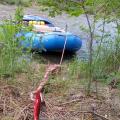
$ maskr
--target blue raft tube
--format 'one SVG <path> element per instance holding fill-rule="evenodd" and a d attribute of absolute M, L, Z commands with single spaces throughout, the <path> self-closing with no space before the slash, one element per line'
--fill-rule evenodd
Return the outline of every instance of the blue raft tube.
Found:
<path fill-rule="evenodd" d="M 66 42 L 65 51 L 70 52 L 75 52 L 79 50 L 81 48 L 82 44 L 82 40 L 78 36 L 71 34 L 73 33 L 65 32 L 63 29 L 63 31 L 60 29 L 56 30 L 57 27 L 54 27 L 54 26 L 49 20 L 38 16 L 30 15 L 24 15 L 23 20 L 24 21 L 25 21 L 29 23 L 30 21 L 34 21 L 38 22 L 41 21 L 43 22 L 44 20 L 45 26 L 49 26 L 47 28 L 46 27 L 41 28 L 41 26 L 39 29 L 39 26 L 35 26 L 36 31 L 37 30 L 37 28 L 39 32 L 26 32 L 28 33 L 22 32 L 17 34 L 16 37 L 24 36 L 24 40 L 21 40 L 19 43 L 19 45 L 23 47 L 23 49 L 28 49 L 28 48 L 32 50 L 35 50 L 40 51 L 38 50 L 49 52 L 62 52 L 64 47 L 65 41 L 66 40 Z M 39 31 L 42 29 L 46 31 L 46 29 L 48 30 L 47 32 L 43 32 L 43 33 Z M 50 32 L 49 30 L 50 28 Z M 52 32 L 51 30 L 52 28 Z M 67 40 L 65 39 L 67 38 Z"/>
<path fill-rule="evenodd" d="M 65 41 L 67 38 L 65 49 L 65 51 L 70 52 L 74 52 L 78 51 L 81 47 L 82 45 L 82 41 L 79 37 L 68 32 L 67 33 L 59 32 L 51 32 L 42 34 L 40 33 L 28 32 L 29 33 L 24 33 L 24 36 L 25 40 L 20 41 L 20 46 L 21 46 L 25 49 L 29 49 L 27 48 L 34 50 L 40 50 L 48 52 L 62 52 L 64 47 Z"/>

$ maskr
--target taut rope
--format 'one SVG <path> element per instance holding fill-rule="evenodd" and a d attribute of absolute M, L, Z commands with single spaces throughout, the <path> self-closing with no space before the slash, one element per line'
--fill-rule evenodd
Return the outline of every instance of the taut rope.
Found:
<path fill-rule="evenodd" d="M 41 106 L 41 102 L 45 101 L 43 99 L 42 90 L 45 85 L 46 84 L 48 80 L 49 74 L 55 71 L 56 71 L 56 69 L 60 68 L 60 67 L 62 63 L 65 51 L 67 40 L 67 26 L 66 24 L 65 33 L 66 33 L 64 45 L 61 57 L 60 62 L 59 64 L 55 64 L 51 65 L 48 66 L 43 79 L 36 90 L 31 93 L 31 100 L 35 101 L 34 102 L 34 120 L 39 120 L 39 115 Z M 35 99 L 34 97 L 35 94 Z"/>

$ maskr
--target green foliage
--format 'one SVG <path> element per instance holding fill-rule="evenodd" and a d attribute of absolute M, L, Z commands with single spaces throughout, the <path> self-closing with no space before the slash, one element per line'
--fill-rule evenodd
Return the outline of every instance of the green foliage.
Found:
<path fill-rule="evenodd" d="M 16 4 L 17 5 L 21 5 L 26 6 L 26 7 L 31 5 L 32 0 L 0 0 L 0 3 L 13 5 Z"/>
<path fill-rule="evenodd" d="M 15 19 L 16 17 L 15 21 L 17 22 L 12 22 L 15 20 L 7 20 L 2 23 L 0 27 L 0 62 L 1 60 L 0 65 L 0 76 L 9 76 L 14 75 L 15 72 L 18 72 L 22 70 L 27 65 L 27 61 L 24 59 L 19 60 L 23 54 L 22 50 L 23 48 L 19 46 L 19 42 L 20 40 L 24 40 L 24 37 L 20 37 L 18 38 L 17 39 L 16 34 L 20 32 L 23 27 L 22 23 L 20 22 L 22 17 L 22 8 L 18 8 L 15 12 L 19 14 L 16 14 Z M 27 28 L 23 29 L 25 30 L 29 29 Z M 28 51 L 29 53 L 29 50 Z"/>
<path fill-rule="evenodd" d="M 120 33 L 118 19 L 120 15 L 120 2 L 117 0 L 83 0 L 79 1 L 75 0 L 38 0 L 39 4 L 44 6 L 48 6 L 48 10 L 52 16 L 53 16 L 60 13 L 65 12 L 69 14 L 74 16 L 78 16 L 85 13 L 89 28 L 88 30 L 85 30 L 90 33 L 90 40 L 88 41 L 91 46 L 91 49 L 89 46 L 89 61 L 87 62 L 78 62 L 75 60 L 70 66 L 70 74 L 74 76 L 80 74 L 78 71 L 82 72 L 86 78 L 90 78 L 89 79 L 88 89 L 90 89 L 91 80 L 104 79 L 112 72 L 116 72 L 118 70 L 120 63 L 120 47 L 119 49 L 120 42 L 119 31 Z M 103 44 L 100 44 L 97 49 L 93 51 L 92 44 L 93 39 L 97 39 L 96 35 L 94 33 L 96 22 L 98 18 L 103 18 L 105 19 L 105 23 L 113 22 L 117 24 L 118 35 L 116 37 L 114 41 L 112 40 L 111 40 L 110 36 L 105 33 L 104 28 L 105 24 L 103 22 L 103 29 L 101 30 L 102 34 L 102 35 L 98 41 Z M 92 14 L 93 16 L 93 24 L 90 23 L 89 15 L 87 14 Z M 108 39 L 108 41 L 107 45 L 104 45 L 104 41 L 104 40 Z"/>
<path fill-rule="evenodd" d="M 0 0 L 0 3 L 4 3 L 11 4 L 9 5 L 15 4 L 15 0 Z"/>
<path fill-rule="evenodd" d="M 48 10 L 51 16 L 55 16 L 57 14 L 62 14 L 60 13 L 65 12 L 71 15 L 75 16 L 79 16 L 79 15 L 84 13 L 84 12 L 81 7 L 81 5 L 74 2 L 70 0 L 65 1 L 67 0 L 37 0 L 39 4 L 45 6 L 49 7 Z"/>
<path fill-rule="evenodd" d="M 16 9 L 15 15 L 15 19 L 14 17 L 15 21 L 17 21 L 19 23 L 21 23 L 23 18 L 24 13 L 23 12 L 23 8 L 21 6 L 17 6 L 19 7 Z"/>
<path fill-rule="evenodd" d="M 14 36 L 16 33 L 16 26 L 13 25 L 13 24 L 5 22 L 0 28 L 0 42 L 3 43 L 3 47 L 1 48 L 0 49 L 0 62 L 1 60 L 0 64 L 1 68 L 0 66 L 0 75 L 9 75 L 13 73 L 14 73 L 15 70 L 17 65 L 18 65 L 17 60 L 19 56 L 20 54 L 21 56 L 21 49 L 18 49 L 18 44 L 17 46 L 16 38 Z"/>
<path fill-rule="evenodd" d="M 102 16 L 100 17 L 105 16 L 108 18 L 111 18 L 111 16 L 118 17 L 120 16 L 120 11 L 119 6 L 120 8 L 120 2 L 117 0 L 94 0 L 95 5 L 94 9 L 95 9 L 97 14 L 99 14 L 99 16 Z"/>
<path fill-rule="evenodd" d="M 55 16 L 57 14 L 62 14 L 60 13 L 65 12 L 69 14 L 74 16 L 78 16 L 82 14 L 84 14 L 84 12 L 85 12 L 92 14 L 97 15 L 99 16 L 95 16 L 99 18 L 105 16 L 109 18 L 112 16 L 110 15 L 117 17 L 119 17 L 120 15 L 120 2 L 117 0 L 80 0 L 82 1 L 74 0 L 37 0 L 37 1 L 40 5 L 47 6 L 51 16 Z M 83 6 L 85 7 L 86 11 L 83 10 Z"/>

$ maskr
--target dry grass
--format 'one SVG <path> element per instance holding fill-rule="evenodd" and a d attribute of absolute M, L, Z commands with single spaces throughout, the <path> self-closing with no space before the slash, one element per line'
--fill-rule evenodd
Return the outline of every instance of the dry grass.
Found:
<path fill-rule="evenodd" d="M 97 99 L 94 93 L 90 97 L 86 97 L 84 89 L 78 84 L 76 84 L 75 80 L 69 84 L 65 84 L 66 77 L 64 78 L 65 80 L 58 80 L 61 78 L 58 78 L 64 74 L 64 67 L 62 67 L 62 69 L 59 75 L 53 76 L 51 76 L 51 79 L 45 88 L 45 96 L 46 106 L 45 111 L 42 111 L 40 115 L 42 120 L 42 116 L 48 120 L 94 120 L 95 115 L 94 117 L 93 111 L 103 117 L 105 117 L 106 116 L 109 120 L 109 117 L 113 118 L 117 120 L 113 114 L 112 108 L 109 106 L 111 105 L 107 100 L 107 99 L 109 95 L 105 96 L 99 96 L 99 99 Z M 44 74 L 45 69 L 46 65 L 41 64 L 41 65 L 34 62 L 29 72 L 18 74 L 17 74 L 15 78 L 5 78 L 0 80 L 0 115 L 2 119 L 3 120 L 33 120 L 33 102 L 30 100 L 29 93 L 37 87 L 40 80 Z M 117 109 L 115 109 L 116 116 L 118 116 L 117 111 Z M 103 89 L 102 92 L 104 91 Z"/>
<path fill-rule="evenodd" d="M 114 111 L 111 109 L 116 108 L 111 103 L 109 98 L 111 98 L 111 94 L 106 87 L 101 87 L 98 83 L 98 91 L 99 95 L 97 99 L 94 89 L 94 85 L 93 88 L 93 93 L 88 97 L 86 96 L 84 86 L 85 80 L 83 84 L 83 82 L 81 78 L 80 80 L 80 76 L 71 76 L 71 70 L 67 67 L 70 67 L 66 64 L 63 64 L 60 72 L 55 74 L 51 76 L 47 84 L 46 84 L 44 93 L 45 93 L 46 108 L 41 112 L 40 116 L 41 120 L 43 119 L 41 117 L 47 118 L 45 119 L 50 120 L 93 120 L 96 115 L 92 113 L 94 112 L 103 117 L 107 117 L 109 120 L 109 116 L 110 117 L 116 120 L 118 119 L 120 109 L 114 109 Z M 44 75 L 45 69 L 46 69 L 46 65 L 44 64 L 40 64 L 38 61 L 34 60 L 30 65 L 27 70 L 23 73 L 16 73 L 14 77 L 15 78 L 1 78 L 0 81 L 0 115 L 2 119 L 3 120 L 33 120 L 33 103 L 30 99 L 29 93 L 34 90 L 38 87 L 40 81 Z M 117 118 L 114 117 L 117 116 Z M 112 108 L 110 107 L 113 106 Z"/>

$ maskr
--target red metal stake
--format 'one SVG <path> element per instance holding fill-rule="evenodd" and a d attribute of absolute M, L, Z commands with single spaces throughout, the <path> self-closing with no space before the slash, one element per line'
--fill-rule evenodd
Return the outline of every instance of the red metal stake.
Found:
<path fill-rule="evenodd" d="M 49 65 L 49 66 L 46 72 L 42 81 L 36 91 L 33 91 L 31 94 L 31 100 L 35 101 L 34 102 L 34 120 L 39 120 L 39 116 L 42 104 L 40 103 L 43 102 L 44 102 L 43 97 L 41 91 L 44 86 L 48 80 L 48 77 L 50 73 L 54 71 L 59 67 L 61 66 L 59 65 L 53 64 L 55 65 Z M 35 94 L 35 98 L 34 100 L 34 96 Z"/>
<path fill-rule="evenodd" d="M 39 116 L 41 105 L 41 100 L 40 91 L 38 91 L 35 95 L 34 108 L 34 120 L 39 120 Z"/>

